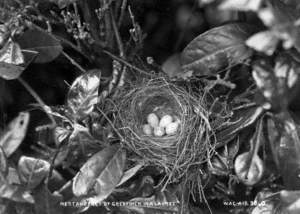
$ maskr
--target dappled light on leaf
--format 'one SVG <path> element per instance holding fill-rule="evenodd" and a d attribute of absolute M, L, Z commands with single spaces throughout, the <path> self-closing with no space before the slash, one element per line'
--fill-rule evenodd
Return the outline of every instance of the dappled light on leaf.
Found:
<path fill-rule="evenodd" d="M 74 81 L 69 91 L 67 101 L 68 106 L 72 109 L 75 118 L 81 118 L 86 116 L 91 113 L 94 107 L 94 106 L 98 101 L 98 90 L 100 82 L 100 72 L 97 70 L 91 70 L 80 76 Z"/>
<path fill-rule="evenodd" d="M 241 0 L 237 1 L 233 0 L 226 0 L 218 7 L 221 9 L 239 10 L 244 11 L 257 11 L 261 5 L 262 4 L 262 0 Z"/>
<path fill-rule="evenodd" d="M 276 59 L 275 67 L 273 68 L 270 64 L 263 61 L 259 61 L 254 63 L 253 68 L 252 75 L 255 82 L 257 86 L 260 90 L 262 94 L 266 101 L 270 104 L 273 109 L 279 109 L 284 110 L 287 108 L 290 101 L 290 95 L 292 90 L 298 79 L 299 62 L 295 61 L 292 57 L 286 54 L 280 54 Z"/>
<path fill-rule="evenodd" d="M 279 40 L 273 32 L 268 31 L 264 31 L 255 34 L 249 38 L 246 42 L 247 45 L 257 51 L 262 52 L 268 55 L 272 55 L 275 51 L 279 42 Z"/>
<path fill-rule="evenodd" d="M 282 44 L 285 49 L 289 49 L 294 46 L 299 52 L 300 46 L 300 39 L 299 41 L 300 30 L 299 25 L 298 27 L 297 22 L 300 16 L 296 8 L 286 4 L 281 1 L 270 1 L 270 4 L 268 4 L 268 7 L 261 10 L 258 13 L 259 18 L 261 19 L 266 26 L 270 27 L 269 31 L 273 38 L 272 39 L 273 41 L 277 40 L 281 40 L 283 42 Z M 269 37 L 270 43 L 271 41 Z"/>
<path fill-rule="evenodd" d="M 116 145 L 105 148 L 99 152 L 95 154 L 82 166 L 80 170 L 75 177 L 73 183 L 73 193 L 77 196 L 88 195 L 91 191 L 96 193 L 96 197 L 89 199 L 95 202 L 100 202 L 106 198 L 114 189 L 118 184 L 123 176 L 123 172 L 125 164 L 125 160 L 126 156 L 124 151 Z"/>
<path fill-rule="evenodd" d="M 32 189 L 39 185 L 42 181 L 48 174 L 50 169 L 50 165 L 47 161 L 30 157 L 22 156 L 19 161 L 18 164 L 18 170 L 20 178 L 20 180 L 27 188 Z"/>
<path fill-rule="evenodd" d="M 8 40 L 4 47 L 0 50 L 0 62 L 17 65 L 23 64 L 24 62 L 24 58 L 19 45 L 11 40 Z"/>
<path fill-rule="evenodd" d="M 9 80 L 18 78 L 22 73 L 25 68 L 20 65 L 24 64 L 24 57 L 21 51 L 21 50 L 20 46 L 16 43 L 9 39 L 6 43 L 0 50 L 0 77 Z"/>
<path fill-rule="evenodd" d="M 29 125 L 29 113 L 27 112 L 21 112 L 15 119 L 10 122 L 5 132 L 1 134 L 0 139 L 0 145 L 3 149 L 5 153 L 8 157 L 17 149 L 22 142 L 26 134 L 28 123 Z"/>
<path fill-rule="evenodd" d="M 0 145 L 0 173 L 5 176 L 7 175 L 8 171 L 8 165 L 6 155 L 4 151 Z"/>

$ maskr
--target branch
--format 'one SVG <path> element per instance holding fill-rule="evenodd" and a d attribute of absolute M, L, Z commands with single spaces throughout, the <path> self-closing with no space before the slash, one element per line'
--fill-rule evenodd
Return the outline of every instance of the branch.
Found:
<path fill-rule="evenodd" d="M 118 29 L 114 16 L 112 12 L 112 10 L 110 10 L 110 15 L 111 17 L 113 30 L 115 35 L 119 50 L 120 57 L 123 58 L 125 56 L 123 44 L 121 40 L 121 39 Z"/>
<path fill-rule="evenodd" d="M 47 107 L 47 106 L 37 93 L 35 92 L 27 82 L 20 77 L 19 76 L 18 80 L 24 87 L 32 96 L 40 105 L 51 121 L 52 123 L 50 127 L 50 128 L 54 128 L 56 126 L 56 122 L 54 118 L 51 114 L 47 113 L 48 112 Z"/>
<path fill-rule="evenodd" d="M 123 0 L 121 7 L 121 11 L 118 22 L 118 27 L 120 27 L 122 23 L 123 19 L 126 9 L 127 4 L 127 0 Z"/>
<path fill-rule="evenodd" d="M 71 63 L 72 64 L 80 70 L 81 72 L 85 73 L 86 71 L 83 67 L 78 64 L 73 58 L 69 56 L 66 52 L 62 51 L 63 56 L 65 56 Z"/>
<path fill-rule="evenodd" d="M 145 71 L 135 66 L 128 62 L 123 59 L 119 58 L 121 57 L 116 56 L 108 51 L 104 50 L 103 51 L 104 53 L 108 55 L 112 58 L 122 63 L 130 68 L 139 72 L 146 75 L 151 76 L 153 75 L 149 73 L 148 73 Z"/>

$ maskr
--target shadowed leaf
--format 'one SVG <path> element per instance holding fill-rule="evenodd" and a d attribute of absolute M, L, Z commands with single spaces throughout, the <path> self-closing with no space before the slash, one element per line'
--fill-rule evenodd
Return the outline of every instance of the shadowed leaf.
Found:
<path fill-rule="evenodd" d="M 22 49 L 33 51 L 38 53 L 38 56 L 36 57 L 34 62 L 39 63 L 45 63 L 49 62 L 53 60 L 61 53 L 62 49 L 62 47 L 59 40 L 58 40 L 52 35 L 42 31 L 35 29 L 30 29 L 32 30 L 27 30 L 19 39 L 18 37 L 18 42 L 20 45 Z"/>
<path fill-rule="evenodd" d="M 60 202 L 63 200 L 62 197 L 63 196 L 52 194 L 49 190 L 45 185 L 42 184 L 35 188 L 32 194 L 36 202 L 34 205 L 35 205 L 35 209 L 36 213 L 51 214 L 63 214 L 62 207 L 59 203 Z"/>
<path fill-rule="evenodd" d="M 6 182 L 1 184 L 0 187 L 0 198 L 4 198 L 18 202 L 21 202 L 34 203 L 34 200 L 30 194 L 21 187 L 16 185 L 13 185 L 9 184 L 6 180 Z"/>
<path fill-rule="evenodd" d="M 271 145 L 274 160 L 283 179 L 284 185 L 287 190 L 295 190 L 300 188 L 299 172 L 300 170 L 300 140 L 299 135 L 296 124 L 291 116 L 288 112 L 281 112 L 268 119 L 268 138 Z"/>
<path fill-rule="evenodd" d="M 280 191 L 280 198 L 282 202 L 282 213 L 293 214 L 298 214 L 300 211 L 300 191 L 298 190 L 289 191 L 285 190 L 281 190 L 283 191 Z"/>
<path fill-rule="evenodd" d="M 251 34 L 255 32 L 255 27 L 251 26 L 247 24 L 239 24 L 229 24 L 222 26 L 214 28 L 202 34 L 189 43 L 187 47 L 183 50 L 182 55 L 182 67 L 185 73 L 182 76 L 184 77 L 193 75 L 197 76 L 208 75 L 213 75 L 217 73 L 222 69 L 227 67 L 231 67 L 239 63 L 241 63 L 252 55 L 252 51 L 246 46 L 245 41 L 249 38 Z"/>
<path fill-rule="evenodd" d="M 234 138 L 238 132 L 251 125 L 261 116 L 264 111 L 265 110 L 261 107 L 250 107 L 250 108 L 239 110 L 235 112 L 231 119 L 225 123 L 223 129 L 217 132 L 216 136 L 218 144 L 217 147 L 218 147 L 225 144 L 224 143 L 228 142 Z"/>

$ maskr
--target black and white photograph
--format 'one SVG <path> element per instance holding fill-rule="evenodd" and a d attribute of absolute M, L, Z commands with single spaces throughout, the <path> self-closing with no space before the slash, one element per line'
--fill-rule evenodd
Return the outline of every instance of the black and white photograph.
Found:
<path fill-rule="evenodd" d="M 0 0 L 0 214 L 300 214 L 300 0 Z"/>

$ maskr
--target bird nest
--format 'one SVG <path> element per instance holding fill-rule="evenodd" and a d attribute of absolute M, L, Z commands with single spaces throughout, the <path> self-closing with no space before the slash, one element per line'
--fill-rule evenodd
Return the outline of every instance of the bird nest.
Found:
<path fill-rule="evenodd" d="M 210 126 L 209 113 L 206 106 L 204 97 L 200 90 L 191 90 L 191 88 L 186 86 L 179 86 L 162 78 L 152 79 L 121 91 L 115 99 L 118 103 L 115 107 L 116 116 L 116 122 L 115 127 L 121 136 L 123 141 L 124 147 L 148 163 L 164 170 L 166 176 L 163 180 L 166 184 L 179 181 L 188 171 L 192 167 L 197 167 L 207 160 L 208 156 L 214 150 L 213 131 Z M 179 119 L 180 123 L 177 132 L 172 135 L 158 136 L 149 135 L 145 134 L 142 127 L 147 121 L 147 116 L 154 111 L 160 117 L 166 114 L 171 115 Z"/>

